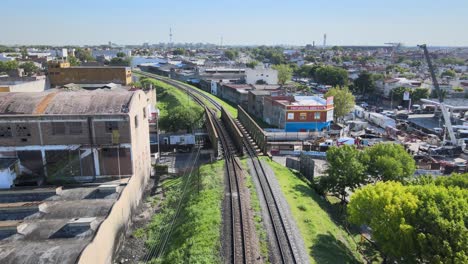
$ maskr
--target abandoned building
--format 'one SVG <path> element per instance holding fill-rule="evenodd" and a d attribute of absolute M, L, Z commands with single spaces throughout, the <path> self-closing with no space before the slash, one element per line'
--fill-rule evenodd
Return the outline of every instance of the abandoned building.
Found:
<path fill-rule="evenodd" d="M 143 91 L 117 91 L 113 90 L 77 91 L 54 90 L 37 93 L 0 93 L 0 157 L 2 168 L 2 188 L 9 188 L 0 191 L 0 263 L 107 263 L 111 263 L 113 254 L 117 250 L 119 240 L 129 223 L 132 212 L 138 204 L 151 172 L 149 134 L 150 100 Z"/>

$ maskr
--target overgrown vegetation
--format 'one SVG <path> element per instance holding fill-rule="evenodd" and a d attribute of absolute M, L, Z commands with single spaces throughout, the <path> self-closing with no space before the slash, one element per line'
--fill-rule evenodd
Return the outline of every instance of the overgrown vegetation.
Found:
<path fill-rule="evenodd" d="M 305 244 L 311 263 L 356 263 L 363 262 L 363 256 L 359 253 L 357 244 L 353 239 L 353 237 L 346 232 L 344 228 L 338 225 L 337 217 L 333 217 L 334 210 L 330 204 L 316 193 L 309 185 L 310 183 L 298 173 L 295 173 L 287 168 L 265 158 L 265 159 L 272 168 L 289 205 L 290 206 L 292 215 L 296 222 Z"/>
<path fill-rule="evenodd" d="M 224 161 L 219 161 L 214 163 L 204 165 L 200 167 L 199 176 L 195 173 L 189 179 L 187 175 L 181 177 L 165 180 L 162 184 L 165 199 L 161 202 L 161 210 L 153 218 L 150 224 L 142 230 L 137 230 L 134 235 L 145 238 L 148 250 L 161 247 L 163 234 L 169 230 L 173 217 L 182 194 L 182 188 L 188 180 L 184 198 L 181 203 L 181 211 L 174 224 L 172 234 L 169 238 L 164 251 L 160 258 L 151 260 L 150 263 L 221 263 L 221 256 L 220 252 L 221 248 L 220 236 L 222 219 L 221 210 L 223 195 L 223 169 Z"/>
<path fill-rule="evenodd" d="M 265 262 L 269 264 L 268 259 L 269 254 L 268 247 L 267 233 L 263 224 L 263 220 L 262 216 L 260 203 L 254 183 L 251 175 L 247 172 L 246 179 L 246 186 L 249 190 L 250 194 L 250 204 L 253 210 L 253 215 L 255 226 L 256 232 L 259 239 L 260 245 L 260 252 Z M 251 171 L 248 169 L 247 160 L 245 157 L 241 161 L 244 171 L 249 172 Z"/>
<path fill-rule="evenodd" d="M 376 242 L 391 264 L 395 261 L 405 263 L 468 263 L 468 225 L 466 219 L 468 219 L 468 174 L 436 178 L 426 177 L 406 186 L 398 182 L 380 182 L 374 185 L 368 185 L 359 189 L 352 195 L 348 208 L 350 222 L 360 225 L 366 225 L 372 228 L 372 237 Z"/>

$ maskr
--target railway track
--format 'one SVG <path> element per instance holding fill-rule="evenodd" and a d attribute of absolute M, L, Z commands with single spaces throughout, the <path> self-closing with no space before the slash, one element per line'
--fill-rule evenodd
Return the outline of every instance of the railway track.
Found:
<path fill-rule="evenodd" d="M 255 148 L 252 143 L 248 140 L 249 136 L 247 131 L 243 127 L 240 122 L 236 120 L 237 125 L 244 135 L 243 144 L 252 163 L 256 176 L 260 185 L 261 193 L 265 201 L 267 214 L 270 219 L 264 219 L 269 222 L 273 231 L 269 238 L 270 243 L 273 250 L 274 259 L 276 263 L 299 263 L 301 262 L 297 248 L 291 236 L 291 229 L 286 218 L 282 213 L 278 201 L 277 195 L 269 180 L 269 176 L 256 152 Z M 229 182 L 231 198 L 230 210 L 232 219 L 231 230 L 232 234 L 231 255 L 231 263 L 250 263 L 249 258 L 248 247 L 245 237 L 245 232 L 239 232 L 238 228 L 246 228 L 243 225 L 242 214 L 243 206 L 239 198 L 245 188 L 238 189 L 241 186 L 237 180 L 244 177 L 238 174 L 242 169 L 239 161 L 233 154 L 233 145 L 229 138 L 228 132 L 220 121 L 216 117 L 216 111 L 209 110 L 213 116 L 217 127 L 226 160 L 226 165 Z M 186 85 L 168 78 L 144 72 L 137 72 L 145 76 L 157 79 L 172 85 L 189 93 L 200 104 L 206 106 L 205 100 L 212 104 L 216 110 L 221 110 L 222 106 L 215 100 L 198 90 Z M 237 215 L 236 211 L 240 212 L 240 219 L 234 219 L 233 215 Z M 244 238 L 239 237 L 243 233 Z M 238 199 L 233 199 L 235 195 Z M 242 260 L 238 257 L 243 256 Z"/>

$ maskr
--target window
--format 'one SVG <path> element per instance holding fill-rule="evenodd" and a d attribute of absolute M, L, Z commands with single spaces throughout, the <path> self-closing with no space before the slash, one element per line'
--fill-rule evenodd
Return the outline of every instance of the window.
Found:
<path fill-rule="evenodd" d="M 52 134 L 55 135 L 64 135 L 65 133 L 65 123 L 63 122 L 52 122 Z"/>
<path fill-rule="evenodd" d="M 17 124 L 16 127 L 16 136 L 21 137 L 27 137 L 31 136 L 29 126 L 25 124 Z"/>
<path fill-rule="evenodd" d="M 135 124 L 135 128 L 138 128 L 138 115 L 135 115 L 134 120 Z"/>
<path fill-rule="evenodd" d="M 80 122 L 70 122 L 69 124 L 68 122 L 69 130 L 69 134 L 72 135 L 78 135 L 82 134 L 82 123 Z"/>
<path fill-rule="evenodd" d="M 116 121 L 106 121 L 105 124 L 105 129 L 106 133 L 111 133 L 115 130 L 118 130 L 118 122 Z"/>
<path fill-rule="evenodd" d="M 319 112 L 315 112 L 314 114 L 314 118 L 315 120 L 319 120 L 321 117 L 321 113 Z"/>
<path fill-rule="evenodd" d="M 287 115 L 287 119 L 290 120 L 294 120 L 294 113 L 288 113 Z"/>
<path fill-rule="evenodd" d="M 143 116 L 145 120 L 147 117 L 147 111 L 146 107 L 143 107 Z"/>
<path fill-rule="evenodd" d="M 7 125 L 5 126 L 0 126 L 0 138 L 3 138 L 12 137 L 12 135 L 11 126 Z"/>
<path fill-rule="evenodd" d="M 307 118 L 307 113 L 300 113 L 300 120 L 306 120 Z"/>

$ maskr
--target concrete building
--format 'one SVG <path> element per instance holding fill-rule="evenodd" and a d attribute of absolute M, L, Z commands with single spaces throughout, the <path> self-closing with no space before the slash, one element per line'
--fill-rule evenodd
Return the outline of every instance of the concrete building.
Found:
<path fill-rule="evenodd" d="M 125 233 L 132 215 L 139 202 L 151 172 L 148 115 L 149 98 L 141 91 L 114 91 L 110 90 L 76 91 L 51 90 L 39 93 L 0 93 L 0 163 L 2 182 L 13 181 L 14 185 L 22 184 L 23 187 L 14 186 L 8 190 L 0 191 L 0 263 L 110 263 Z M 43 184 L 61 184 L 61 186 L 47 185 Z M 82 182 L 93 182 L 83 186 Z M 31 187 L 40 183 L 41 187 Z M 13 174 L 17 179 L 10 179 Z"/>
<path fill-rule="evenodd" d="M 256 84 L 260 81 L 265 83 L 268 84 L 277 84 L 278 82 L 278 71 L 271 68 L 257 67 L 254 69 L 247 68 L 245 71 L 246 77 L 246 83 L 249 84 Z"/>
<path fill-rule="evenodd" d="M 264 97 L 263 116 L 264 121 L 285 130 L 287 132 L 301 132 L 318 131 L 326 129 L 329 129 L 330 125 L 333 120 L 333 111 L 334 107 L 333 102 L 333 96 L 326 99 L 314 96 L 268 96 Z"/>
<path fill-rule="evenodd" d="M 217 95 L 226 100 L 234 104 L 236 104 L 240 105 L 246 109 L 247 109 L 248 105 L 248 91 L 253 89 L 250 85 L 244 84 L 222 84 L 219 88 Z"/>
<path fill-rule="evenodd" d="M 48 64 L 48 74 L 51 86 L 53 87 L 73 83 L 80 84 L 85 83 L 100 84 L 113 83 L 125 85 L 129 85 L 132 80 L 132 73 L 130 67 L 116 66 L 72 66 L 67 62 L 52 62 Z"/>
<path fill-rule="evenodd" d="M 0 92 L 41 92 L 50 88 L 46 76 L 38 76 L 36 77 L 6 77 L 0 78 Z"/>
<path fill-rule="evenodd" d="M 0 94 L 0 157 L 15 158 L 19 160 L 20 168 L 17 182 L 33 180 L 43 182 L 93 181 L 100 177 L 122 176 L 143 173 L 140 169 L 144 168 L 144 174 L 149 173 L 149 135 L 148 120 L 149 98 L 141 91 L 106 91 L 102 90 L 90 91 L 55 91 L 36 93 L 8 93 Z"/>
<path fill-rule="evenodd" d="M 392 79 L 388 79 L 381 81 L 376 82 L 377 88 L 382 91 L 385 97 L 390 97 L 390 94 L 392 90 L 399 87 L 412 88 L 412 89 L 419 88 L 421 87 L 422 83 L 421 81 L 414 80 L 410 80 L 406 78 L 390 78 Z"/>

